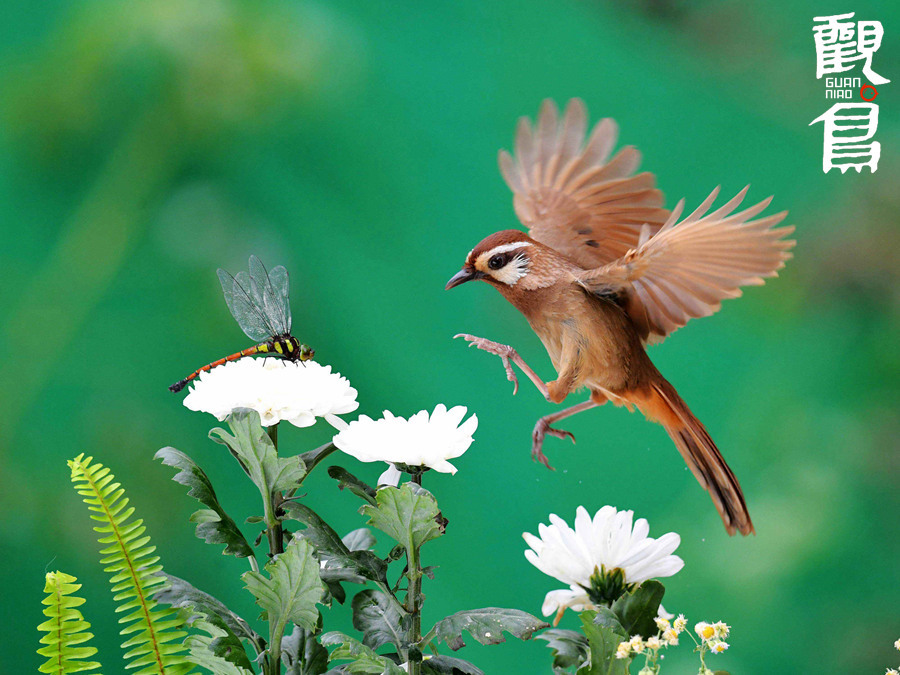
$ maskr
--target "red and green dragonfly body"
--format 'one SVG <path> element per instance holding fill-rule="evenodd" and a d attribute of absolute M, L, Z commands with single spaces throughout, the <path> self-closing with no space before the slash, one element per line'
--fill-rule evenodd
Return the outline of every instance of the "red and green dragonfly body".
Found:
<path fill-rule="evenodd" d="M 313 357 L 315 351 L 291 335 L 291 316 L 288 295 L 289 278 L 286 269 L 281 265 L 268 272 L 257 256 L 250 256 L 250 273 L 241 272 L 236 277 L 219 268 L 218 274 L 229 309 L 246 335 L 257 342 L 255 345 L 205 365 L 169 387 L 171 391 L 178 392 L 202 373 L 223 364 L 243 357 L 261 354 L 278 357 L 291 361 L 306 361 Z"/>

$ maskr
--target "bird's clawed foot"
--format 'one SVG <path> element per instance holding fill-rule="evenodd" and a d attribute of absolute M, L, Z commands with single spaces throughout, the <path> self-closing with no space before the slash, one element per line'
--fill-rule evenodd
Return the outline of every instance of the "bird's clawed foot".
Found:
<path fill-rule="evenodd" d="M 462 338 L 477 348 L 499 356 L 506 371 L 507 379 L 514 383 L 514 396 L 518 390 L 518 380 L 510 362 L 510 358 L 519 358 L 515 349 L 508 345 L 504 345 L 487 339 L 467 334 L 457 334 L 453 338 Z"/>
<path fill-rule="evenodd" d="M 542 447 L 544 439 L 548 434 L 562 439 L 569 437 L 575 443 L 575 437 L 571 432 L 553 428 L 547 418 L 542 418 L 537 421 L 532 434 L 532 457 L 534 461 L 538 461 L 545 465 L 548 469 L 554 470 L 547 458 L 542 451 Z"/>

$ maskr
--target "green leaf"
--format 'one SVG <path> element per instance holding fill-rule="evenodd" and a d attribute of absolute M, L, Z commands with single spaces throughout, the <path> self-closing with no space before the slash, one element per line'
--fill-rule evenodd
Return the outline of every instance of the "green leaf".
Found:
<path fill-rule="evenodd" d="M 176 576 L 165 574 L 168 586 L 154 595 L 154 600 L 178 608 L 186 608 L 198 614 L 204 622 L 214 627 L 218 632 L 207 641 L 207 646 L 214 655 L 242 668 L 252 670 L 251 662 L 244 649 L 241 639 L 249 640 L 259 652 L 263 650 L 265 642 L 262 637 L 250 628 L 247 622 L 214 597 L 196 588 L 186 581 Z"/>
<path fill-rule="evenodd" d="M 368 528 L 364 527 L 352 531 L 343 537 L 342 540 L 346 547 L 351 551 L 371 550 L 376 545 L 376 539 L 373 533 Z"/>
<path fill-rule="evenodd" d="M 612 604 L 611 609 L 619 620 L 628 635 L 640 634 L 645 637 L 655 635 L 658 631 L 655 621 L 656 616 L 665 591 L 664 586 L 656 580 L 647 580 L 630 592 L 624 594 Z"/>
<path fill-rule="evenodd" d="M 330 653 L 330 660 L 348 660 L 352 662 L 343 667 L 351 674 L 390 675 L 405 675 L 405 671 L 390 659 L 377 653 L 357 640 L 339 632 L 328 632 L 321 637 L 321 643 L 326 646 L 333 645 L 340 645 Z"/>
<path fill-rule="evenodd" d="M 188 495 L 196 499 L 209 508 L 199 510 L 191 516 L 191 521 L 197 523 L 196 536 L 212 544 L 226 544 L 224 553 L 241 557 L 249 557 L 253 555 L 252 549 L 243 536 L 235 522 L 231 519 L 220 505 L 209 478 L 190 457 L 174 448 L 166 446 L 153 455 L 155 459 L 159 459 L 166 465 L 181 469 L 172 479 L 189 488 Z"/>
<path fill-rule="evenodd" d="M 482 671 L 473 664 L 465 660 L 443 655 L 436 655 L 438 656 L 427 657 L 422 662 L 421 667 L 423 675 L 485 675 Z"/>
<path fill-rule="evenodd" d="M 361 507 L 360 513 L 369 517 L 369 523 L 389 535 L 408 551 L 418 550 L 425 542 L 443 535 L 442 519 L 436 501 L 430 492 L 409 481 L 399 488 L 388 486 L 380 488 L 376 495 L 376 504 Z"/>
<path fill-rule="evenodd" d="M 59 675 L 94 670 L 101 667 L 99 662 L 83 660 L 96 655 L 97 649 L 92 646 L 76 646 L 91 640 L 95 636 L 88 631 L 91 625 L 76 608 L 85 603 L 84 599 L 73 594 L 81 588 L 76 578 L 62 572 L 46 573 L 44 591 L 47 595 L 41 602 L 46 606 L 42 613 L 49 618 L 38 626 L 38 630 L 45 632 L 40 641 L 45 646 L 37 650 L 38 654 L 49 659 L 39 667 L 39 672 Z"/>
<path fill-rule="evenodd" d="M 324 588 L 319 576 L 319 566 L 309 542 L 295 537 L 288 544 L 284 552 L 264 567 L 268 577 L 258 572 L 250 571 L 241 575 L 248 590 L 255 596 L 257 604 L 265 610 L 270 624 L 270 636 L 281 636 L 288 622 L 292 622 L 311 631 L 315 631 L 318 614 L 316 605 L 322 598 Z"/>
<path fill-rule="evenodd" d="M 279 458 L 270 437 L 260 423 L 259 415 L 256 411 L 247 409 L 238 409 L 228 416 L 227 420 L 233 435 L 220 428 L 211 429 L 209 436 L 213 440 L 227 446 L 233 455 L 238 459 L 265 499 L 269 499 L 272 494 L 296 487 L 306 475 L 306 469 L 299 457 Z"/>
<path fill-rule="evenodd" d="M 353 613 L 352 621 L 353 627 L 364 634 L 363 642 L 366 646 L 376 649 L 387 643 L 394 644 L 400 652 L 407 648 L 408 641 L 407 632 L 408 614 L 396 601 L 380 591 L 372 589 L 368 589 L 358 593 L 354 598 L 351 605 Z"/>
<path fill-rule="evenodd" d="M 313 450 L 299 454 L 301 461 L 305 464 L 307 475 L 325 458 L 337 450 L 333 443 L 329 442 Z"/>
<path fill-rule="evenodd" d="M 286 675 L 323 675 L 328 669 L 329 654 L 327 650 L 317 641 L 313 632 L 294 624 L 293 632 L 282 640 L 282 655 L 285 661 Z"/>
<path fill-rule="evenodd" d="M 120 636 L 128 636 L 122 644 L 127 667 L 136 669 L 136 675 L 149 675 L 163 669 L 167 675 L 180 675 L 191 670 L 192 666 L 185 656 L 183 621 L 172 608 L 160 608 L 152 597 L 165 583 L 162 567 L 142 520 L 133 518 L 135 511 L 121 486 L 108 468 L 81 454 L 69 462 L 72 481 L 98 525 L 93 529 L 98 533 L 104 571 L 109 574 L 117 614 L 122 612 Z"/>
<path fill-rule="evenodd" d="M 386 584 L 387 563 L 370 551 L 365 550 L 351 551 L 340 537 L 325 521 L 306 505 L 290 500 L 282 505 L 286 517 L 302 523 L 307 527 L 295 535 L 309 541 L 315 547 L 318 559 L 326 564 L 318 570 L 324 581 L 348 581 L 361 584 L 367 579 Z"/>
<path fill-rule="evenodd" d="M 628 660 L 616 658 L 616 653 L 619 643 L 627 639 L 627 634 L 616 632 L 605 618 L 599 623 L 594 623 L 598 613 L 593 611 L 586 611 L 579 614 L 590 648 L 590 662 L 578 669 L 577 675 L 629 675 Z"/>
<path fill-rule="evenodd" d="M 436 624 L 428 634 L 434 634 L 434 641 L 445 641 L 452 650 L 456 651 L 465 645 L 462 635 L 463 630 L 468 632 L 480 643 L 484 645 L 505 643 L 504 630 L 518 638 L 525 640 L 530 639 L 534 631 L 548 627 L 547 623 L 521 610 L 489 607 L 480 609 L 458 612 L 443 619 Z"/>
<path fill-rule="evenodd" d="M 610 608 L 601 605 L 596 611 L 593 619 L 594 625 L 605 627 L 610 629 L 617 633 L 627 637 L 633 634 L 622 625 L 619 619 Z"/>
<path fill-rule="evenodd" d="M 553 668 L 562 670 L 573 666 L 579 668 L 589 661 L 589 644 L 587 638 L 577 631 L 558 629 L 549 629 L 536 636 L 535 639 L 547 641 L 553 655 Z"/>
<path fill-rule="evenodd" d="M 376 504 L 375 496 L 376 490 L 353 475 L 341 467 L 337 466 L 331 466 L 328 470 L 328 475 L 338 481 L 338 485 L 341 490 L 348 489 L 354 494 L 365 500 L 371 504 Z"/>
<path fill-rule="evenodd" d="M 235 660 L 222 655 L 222 640 L 229 641 L 235 636 L 228 634 L 218 626 L 197 617 L 191 624 L 192 628 L 205 631 L 208 635 L 191 634 L 185 639 L 184 644 L 191 651 L 187 659 L 195 664 L 212 672 L 216 675 L 252 675 L 253 670 L 241 647 L 240 652 L 243 656 L 239 666 Z"/>

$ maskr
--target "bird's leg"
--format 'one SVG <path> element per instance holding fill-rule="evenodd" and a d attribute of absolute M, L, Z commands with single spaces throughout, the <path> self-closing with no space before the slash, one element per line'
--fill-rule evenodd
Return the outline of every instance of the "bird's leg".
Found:
<path fill-rule="evenodd" d="M 532 447 L 532 457 L 534 461 L 540 461 L 549 469 L 554 470 L 542 450 L 542 446 L 545 436 L 549 434 L 561 438 L 569 437 L 575 443 L 575 436 L 570 432 L 553 428 L 549 425 L 555 422 L 600 405 L 593 400 L 589 400 L 552 414 L 541 417 L 536 423 L 532 435 L 533 442 Z"/>
<path fill-rule="evenodd" d="M 456 334 L 454 338 L 462 337 L 473 346 L 496 355 L 500 357 L 506 371 L 508 380 L 514 383 L 514 396 L 518 391 L 518 380 L 510 362 L 515 363 L 534 384 L 543 396 L 549 400 L 549 393 L 547 385 L 541 379 L 524 361 L 513 347 L 468 334 Z"/>

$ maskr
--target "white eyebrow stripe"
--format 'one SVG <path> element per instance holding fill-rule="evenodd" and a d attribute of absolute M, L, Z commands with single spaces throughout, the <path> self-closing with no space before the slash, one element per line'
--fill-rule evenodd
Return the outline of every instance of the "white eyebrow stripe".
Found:
<path fill-rule="evenodd" d="M 501 245 L 495 247 L 483 254 L 489 257 L 499 254 L 513 251 L 523 247 L 531 246 L 532 242 L 516 242 L 512 243 Z"/>

